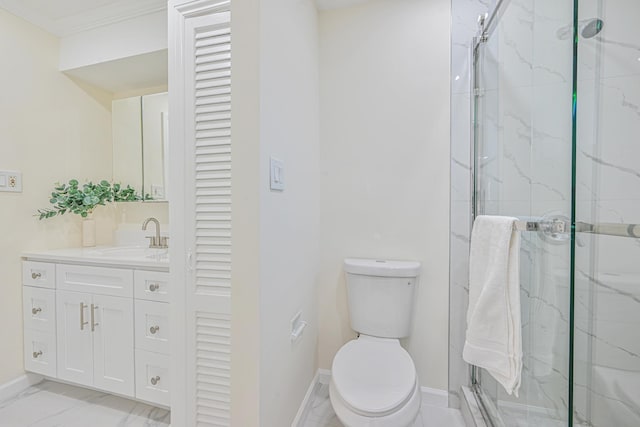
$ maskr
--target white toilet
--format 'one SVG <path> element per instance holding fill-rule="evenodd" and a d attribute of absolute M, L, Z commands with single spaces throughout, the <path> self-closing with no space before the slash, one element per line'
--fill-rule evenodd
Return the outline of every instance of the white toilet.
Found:
<path fill-rule="evenodd" d="M 347 286 L 351 327 L 360 334 L 358 338 L 347 343 L 336 353 L 333 361 L 330 388 L 330 400 L 337 416 L 346 427 L 374 426 L 379 427 L 410 427 L 419 413 L 421 397 L 415 367 L 410 355 L 400 346 L 399 338 L 408 336 L 410 332 L 414 292 L 420 268 L 419 262 L 346 259 L 344 265 Z"/>

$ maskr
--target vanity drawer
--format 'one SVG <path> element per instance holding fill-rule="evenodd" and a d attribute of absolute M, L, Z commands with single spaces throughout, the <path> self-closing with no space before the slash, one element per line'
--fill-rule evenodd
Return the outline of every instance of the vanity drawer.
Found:
<path fill-rule="evenodd" d="M 54 289 L 55 287 L 55 277 L 56 265 L 51 263 L 28 261 L 23 261 L 23 285 Z"/>
<path fill-rule="evenodd" d="M 55 290 L 39 288 L 28 286 L 23 286 L 23 308 L 24 328 L 47 333 L 55 334 L 55 323 L 56 319 L 55 308 Z"/>
<path fill-rule="evenodd" d="M 170 350 L 169 343 L 169 304 L 140 300 L 135 300 L 135 348 L 161 353 L 169 354 Z"/>
<path fill-rule="evenodd" d="M 64 290 L 114 296 L 129 297 L 133 297 L 133 271 L 126 269 L 73 265 L 58 264 L 56 269 L 57 285 L 57 289 Z"/>
<path fill-rule="evenodd" d="M 56 342 L 55 335 L 51 333 L 45 333 L 28 329 L 24 329 L 24 358 L 25 370 L 54 378 L 56 377 Z"/>
<path fill-rule="evenodd" d="M 135 298 L 140 299 L 163 302 L 169 302 L 169 273 L 145 271 L 137 270 L 134 274 Z"/>
<path fill-rule="evenodd" d="M 136 390 L 136 398 L 161 405 L 170 406 L 170 395 L 169 388 L 170 384 L 169 369 L 170 360 L 169 356 L 150 352 L 142 350 L 136 350 L 135 354 Z"/>

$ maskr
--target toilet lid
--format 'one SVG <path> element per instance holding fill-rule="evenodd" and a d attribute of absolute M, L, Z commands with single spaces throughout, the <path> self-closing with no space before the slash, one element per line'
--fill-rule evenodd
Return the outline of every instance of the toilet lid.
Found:
<path fill-rule="evenodd" d="M 408 353 L 401 347 L 398 340 L 363 336 L 346 344 L 339 350 L 334 359 L 332 367 L 332 380 L 337 391 L 345 402 L 356 411 L 364 414 L 381 416 L 385 413 L 391 412 L 404 403 L 411 395 L 416 385 L 416 371 L 412 360 Z"/>

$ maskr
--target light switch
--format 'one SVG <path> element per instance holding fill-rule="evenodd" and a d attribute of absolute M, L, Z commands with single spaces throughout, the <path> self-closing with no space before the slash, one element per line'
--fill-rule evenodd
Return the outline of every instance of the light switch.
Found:
<path fill-rule="evenodd" d="M 270 186 L 271 190 L 282 191 L 284 190 L 284 162 L 274 157 L 270 157 Z"/>
<path fill-rule="evenodd" d="M 7 179 L 6 175 L 0 175 L 0 187 L 6 187 L 7 183 Z"/>

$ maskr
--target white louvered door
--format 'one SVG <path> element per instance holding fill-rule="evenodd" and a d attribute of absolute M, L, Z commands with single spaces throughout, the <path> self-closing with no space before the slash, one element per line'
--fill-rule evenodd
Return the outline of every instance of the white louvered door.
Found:
<path fill-rule="evenodd" d="M 181 40 L 178 57 L 171 58 L 174 64 L 174 76 L 170 78 L 170 91 L 175 89 L 176 74 L 183 73 L 182 85 L 183 93 L 174 95 L 174 109 L 170 106 L 170 129 L 177 125 L 178 135 L 172 131 L 170 140 L 181 145 L 178 157 L 185 168 L 174 172 L 183 182 L 182 188 L 172 187 L 172 204 L 178 201 L 177 216 L 184 234 L 172 254 L 186 259 L 172 264 L 172 278 L 180 277 L 184 280 L 183 299 L 177 298 L 177 311 L 182 307 L 184 351 L 177 349 L 178 355 L 177 362 L 178 378 L 185 378 L 177 389 L 185 392 L 176 399 L 184 399 L 184 410 L 173 398 L 171 407 L 178 406 L 172 415 L 174 425 L 201 426 L 230 426 L 231 394 L 230 361 L 231 337 L 231 148 L 231 46 L 229 2 L 195 1 L 176 6 L 173 17 L 180 20 L 179 33 L 171 35 Z M 178 112 L 178 123 L 173 120 Z M 180 275 L 180 268 L 186 273 Z"/>

